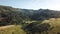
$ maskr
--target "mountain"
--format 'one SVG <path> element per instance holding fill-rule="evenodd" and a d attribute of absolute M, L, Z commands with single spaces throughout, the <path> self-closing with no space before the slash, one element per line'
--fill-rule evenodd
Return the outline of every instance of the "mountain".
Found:
<path fill-rule="evenodd" d="M 27 15 L 31 20 L 42 20 L 52 18 L 56 18 L 60 17 L 60 11 L 51 10 L 47 9 L 43 9 L 35 10 L 24 9 L 20 10 Z"/>
<path fill-rule="evenodd" d="M 3 24 L 3 25 L 8 24 L 12 24 L 16 23 L 17 24 L 21 23 L 26 20 L 43 20 L 53 18 L 59 18 L 60 16 L 60 11 L 51 10 L 47 9 L 40 9 L 38 10 L 26 9 L 15 8 L 8 6 L 0 6 L 0 17 L 3 19 L 0 19 L 0 23 L 1 22 L 0 24 Z M 6 23 L 4 23 L 4 22 L 5 22 Z"/>

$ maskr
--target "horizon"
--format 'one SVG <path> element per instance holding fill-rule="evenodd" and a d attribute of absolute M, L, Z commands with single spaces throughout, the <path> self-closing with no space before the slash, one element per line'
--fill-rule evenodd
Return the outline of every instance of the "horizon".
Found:
<path fill-rule="evenodd" d="M 55 10 L 59 10 L 60 12 L 60 6 L 59 8 L 60 4 L 59 5 L 60 1 L 59 3 L 60 0 L 17 0 L 19 1 L 15 0 L 0 0 L 0 5 L 9 6 L 16 8 L 29 9 L 37 10 L 40 9 L 46 9 Z"/>
<path fill-rule="evenodd" d="M 20 8 L 11 6 L 5 5 L 0 5 L 1 6 L 5 6 L 14 8 L 21 9 L 26 9 L 28 8 Z M 38 10 L 42 9 L 43 10 L 47 10 L 47 9 L 41 8 L 37 9 L 27 9 L 29 10 Z M 55 11 L 60 11 L 60 10 L 54 10 Z M 54 9 L 48 9 L 48 10 L 52 10 Z"/>

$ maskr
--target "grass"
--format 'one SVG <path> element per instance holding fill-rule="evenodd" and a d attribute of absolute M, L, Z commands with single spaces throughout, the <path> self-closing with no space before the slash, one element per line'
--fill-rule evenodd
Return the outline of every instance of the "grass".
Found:
<path fill-rule="evenodd" d="M 60 33 L 60 18 L 52 18 L 48 20 L 45 20 L 41 23 L 48 23 L 53 27 L 55 27 L 51 30 L 47 32 L 49 32 L 49 34 L 55 34 Z"/>
<path fill-rule="evenodd" d="M 9 27 L 2 29 L 0 29 L 0 34 L 27 34 L 21 29 L 21 25 L 14 25 L 13 27 Z"/>

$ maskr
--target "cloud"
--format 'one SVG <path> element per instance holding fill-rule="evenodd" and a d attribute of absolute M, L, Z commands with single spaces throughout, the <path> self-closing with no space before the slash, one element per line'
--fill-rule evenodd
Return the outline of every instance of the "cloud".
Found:
<path fill-rule="evenodd" d="M 47 9 L 58 10 L 60 10 L 60 0 L 31 0 L 31 2 L 27 4 L 27 8 L 36 9 L 42 8 Z"/>
<path fill-rule="evenodd" d="M 19 1 L 15 0 L 1 0 L 0 3 L 0 4 L 5 5 L 7 5 L 20 8 L 33 9 L 40 9 L 41 8 L 46 9 L 59 10 L 60 10 L 60 0 L 17 0 Z"/>

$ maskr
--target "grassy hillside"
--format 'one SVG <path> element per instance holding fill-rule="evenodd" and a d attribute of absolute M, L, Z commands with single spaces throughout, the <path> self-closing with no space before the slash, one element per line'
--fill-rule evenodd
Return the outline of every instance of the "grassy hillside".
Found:
<path fill-rule="evenodd" d="M 2 29 L 0 26 L 0 34 L 25 34 L 27 33 L 22 30 L 20 25 L 12 25 L 14 26 L 9 25 L 11 26 L 7 25 L 10 27 L 4 26 Z M 4 29 L 4 27 L 5 27 L 5 28 Z"/>
<path fill-rule="evenodd" d="M 52 18 L 48 20 L 44 20 L 43 23 L 48 23 L 52 26 L 50 27 L 53 27 L 53 29 L 48 31 L 49 33 L 50 34 L 56 34 L 60 33 L 60 18 Z"/>
<path fill-rule="evenodd" d="M 52 18 L 48 20 L 44 20 L 42 23 L 42 24 L 45 23 L 49 23 L 52 28 L 53 26 L 53 29 L 49 30 L 48 29 L 48 34 L 55 34 L 60 33 L 60 18 Z M 27 33 L 23 30 L 21 25 L 13 25 L 13 26 L 5 28 L 0 28 L 0 34 L 25 34 Z M 42 32 L 42 34 L 46 34 L 46 32 Z"/>

